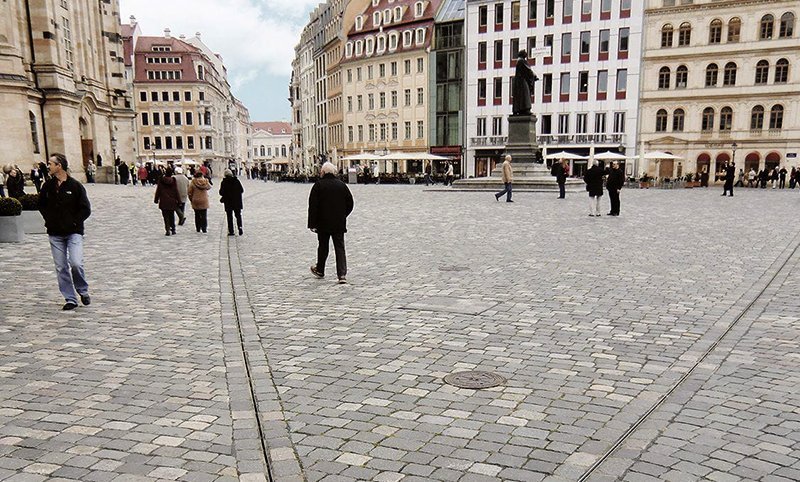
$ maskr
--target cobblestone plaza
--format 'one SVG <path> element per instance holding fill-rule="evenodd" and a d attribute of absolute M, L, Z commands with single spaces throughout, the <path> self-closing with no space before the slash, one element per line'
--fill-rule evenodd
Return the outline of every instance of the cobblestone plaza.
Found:
<path fill-rule="evenodd" d="M 2 245 L 0 330 L 0 480 L 145 481 L 149 480 L 410 481 L 800 480 L 800 266 L 799 192 L 790 190 L 737 189 L 735 198 L 720 197 L 720 189 L 622 190 L 622 216 L 589 218 L 585 192 L 557 201 L 555 194 L 516 192 L 513 205 L 495 201 L 489 193 L 427 191 L 422 186 L 354 185 L 355 209 L 348 222 L 348 285 L 336 285 L 331 255 L 325 280 L 315 279 L 308 270 L 316 253 L 316 237 L 305 228 L 308 185 L 245 182 L 244 237 L 226 237 L 221 206 L 211 206 L 209 235 L 196 234 L 191 219 L 173 236 L 165 237 L 151 187 L 87 185 L 94 212 L 86 226 L 85 253 L 92 305 L 63 313 L 46 235 L 29 235 L 24 243 Z M 446 375 L 466 370 L 490 371 L 507 379 L 504 385 L 484 390 L 459 389 L 442 381 Z"/>

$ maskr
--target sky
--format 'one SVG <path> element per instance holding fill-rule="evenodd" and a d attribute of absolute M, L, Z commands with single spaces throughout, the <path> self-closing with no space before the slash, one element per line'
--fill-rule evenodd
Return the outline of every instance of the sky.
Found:
<path fill-rule="evenodd" d="M 128 24 L 130 15 L 134 15 L 144 36 L 162 36 L 165 28 L 169 28 L 173 37 L 183 34 L 190 38 L 200 31 L 202 41 L 213 51 L 221 55 L 228 72 L 228 79 L 234 95 L 249 109 L 251 121 L 291 121 L 291 110 L 287 99 L 294 48 L 309 17 L 309 12 L 322 0 L 120 0 L 120 13 L 123 24 Z"/>

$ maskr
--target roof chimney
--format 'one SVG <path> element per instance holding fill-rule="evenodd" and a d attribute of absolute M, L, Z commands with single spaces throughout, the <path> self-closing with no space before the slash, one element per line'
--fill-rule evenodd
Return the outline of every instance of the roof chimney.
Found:
<path fill-rule="evenodd" d="M 184 34 L 180 34 L 179 39 L 181 40 L 185 40 L 186 36 Z"/>
<path fill-rule="evenodd" d="M 200 33 L 199 31 L 195 33 L 195 36 L 198 40 L 201 39 L 201 31 Z"/>
<path fill-rule="evenodd" d="M 130 24 L 131 26 L 135 26 L 137 23 L 136 17 L 133 15 L 131 15 L 129 19 L 130 20 Z"/>
<path fill-rule="evenodd" d="M 169 28 L 165 28 L 164 31 L 164 37 L 166 38 L 170 38 L 170 34 L 171 32 Z"/>

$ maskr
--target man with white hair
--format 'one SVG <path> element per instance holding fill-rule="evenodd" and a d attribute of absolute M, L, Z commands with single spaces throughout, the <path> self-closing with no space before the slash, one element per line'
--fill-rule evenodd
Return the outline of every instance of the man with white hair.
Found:
<path fill-rule="evenodd" d="M 496 201 L 499 201 L 499 199 L 504 193 L 506 196 L 506 202 L 513 202 L 511 198 L 512 196 L 513 171 L 511 166 L 512 156 L 507 154 L 503 163 L 502 168 L 502 180 L 504 184 L 504 190 L 501 191 L 495 194 Z"/>
<path fill-rule="evenodd" d="M 337 169 L 335 165 L 330 162 L 325 162 L 321 169 L 322 176 L 314 185 L 311 190 L 309 200 L 308 228 L 317 234 L 318 241 L 317 264 L 310 267 L 312 274 L 318 278 L 323 278 L 326 262 L 329 252 L 329 242 L 332 237 L 335 252 L 337 275 L 339 284 L 346 284 L 347 267 L 344 240 L 344 235 L 347 231 L 346 226 L 346 219 L 353 209 L 353 197 L 346 184 L 336 178 Z"/>
<path fill-rule="evenodd" d="M 189 183 L 188 179 L 184 174 L 182 167 L 175 167 L 175 179 L 179 197 L 179 203 L 177 213 L 179 216 L 179 220 L 178 225 L 182 225 L 186 222 L 185 208 L 188 197 L 188 187 Z"/>

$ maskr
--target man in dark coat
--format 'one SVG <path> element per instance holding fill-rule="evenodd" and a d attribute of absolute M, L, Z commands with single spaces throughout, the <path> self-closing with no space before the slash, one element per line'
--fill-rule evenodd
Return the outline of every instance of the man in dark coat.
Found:
<path fill-rule="evenodd" d="M 220 185 L 219 193 L 221 197 L 221 201 L 224 205 L 226 213 L 228 233 L 228 236 L 234 236 L 233 219 L 235 215 L 239 236 L 243 235 L 243 228 L 241 212 L 243 208 L 243 204 L 242 195 L 244 191 L 243 187 L 240 181 L 235 177 L 230 169 L 225 169 L 224 173 L 224 177 Z"/>
<path fill-rule="evenodd" d="M 59 289 L 66 301 L 62 308 L 64 310 L 73 310 L 78 306 L 76 292 L 85 306 L 90 304 L 89 288 L 83 265 L 83 245 L 84 221 L 91 215 L 91 206 L 83 186 L 68 174 L 68 163 L 64 154 L 51 154 L 48 163 L 50 177 L 42 188 L 39 201 L 39 209 L 44 219 L 55 265 Z"/>
<path fill-rule="evenodd" d="M 553 160 L 553 165 L 551 170 L 551 174 L 556 177 L 556 179 L 559 189 L 559 199 L 565 199 L 565 184 L 567 176 L 567 170 L 566 163 L 564 159 L 560 159 L 557 161 Z"/>
<path fill-rule="evenodd" d="M 527 52 L 521 49 L 518 54 L 512 92 L 513 98 L 512 111 L 512 115 L 531 115 L 531 94 L 534 89 L 534 82 L 539 79 L 532 71 L 528 65 L 527 60 Z"/>
<path fill-rule="evenodd" d="M 317 233 L 318 243 L 317 263 L 309 269 L 318 278 L 324 277 L 325 264 L 329 253 L 329 239 L 333 239 L 335 253 L 338 282 L 342 284 L 347 283 L 346 278 L 347 270 L 344 235 L 347 231 L 346 226 L 346 219 L 353 209 L 353 197 L 346 184 L 336 178 L 337 166 L 327 161 L 321 168 L 322 177 L 312 187 L 309 199 L 308 228 L 313 232 Z"/>
<path fill-rule="evenodd" d="M 173 170 L 171 167 L 166 170 L 165 175 L 158 181 L 153 202 L 158 204 L 161 211 L 164 222 L 166 236 L 176 235 L 175 218 L 175 213 L 179 206 L 180 200 L 176 181 L 173 176 Z"/>
<path fill-rule="evenodd" d="M 725 196 L 728 192 L 731 197 L 733 196 L 733 187 L 735 175 L 735 165 L 733 161 L 728 161 L 725 166 L 724 189 L 722 196 Z"/>
<path fill-rule="evenodd" d="M 606 183 L 606 187 L 609 194 L 611 208 L 608 215 L 613 216 L 619 216 L 620 212 L 620 191 L 624 184 L 624 176 L 617 162 L 613 162 L 611 165 Z"/>
<path fill-rule="evenodd" d="M 589 216 L 593 216 L 597 217 L 601 216 L 599 211 L 600 199 L 603 194 L 603 179 L 604 173 L 597 160 L 595 160 L 593 166 L 587 170 L 584 176 L 584 180 L 586 184 L 586 189 L 589 195 L 589 205 L 590 209 Z"/>

